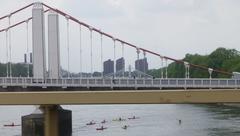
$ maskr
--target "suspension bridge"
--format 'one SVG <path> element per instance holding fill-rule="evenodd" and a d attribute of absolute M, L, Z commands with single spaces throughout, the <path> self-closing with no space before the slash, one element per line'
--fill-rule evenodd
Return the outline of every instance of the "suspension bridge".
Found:
<path fill-rule="evenodd" d="M 161 54 L 130 43 L 79 20 L 68 14 L 62 11 L 43 3 L 32 3 L 0 18 L 0 21 L 7 20 L 8 24 L 5 28 L 1 28 L 0 33 L 6 39 L 1 42 L 1 51 L 5 51 L 5 55 L 0 55 L 0 62 L 6 65 L 4 74 L 0 79 L 0 105 L 41 105 L 45 112 L 45 136 L 56 136 L 58 132 L 57 123 L 57 109 L 52 105 L 67 104 L 137 104 L 184 103 L 215 103 L 240 102 L 240 94 L 238 90 L 240 87 L 240 79 L 236 78 L 212 78 L 213 72 L 234 77 L 237 72 L 230 72 L 199 65 L 165 56 Z M 175 62 L 184 65 L 185 69 L 185 77 L 181 78 L 168 78 L 168 62 Z M 25 56 L 24 63 L 26 75 L 24 76 L 15 74 L 13 71 L 14 64 L 18 63 L 19 58 L 13 60 L 15 54 L 21 54 Z M 190 69 L 200 69 L 209 72 L 209 78 L 191 78 Z M 30 7 L 32 16 L 28 17 L 21 21 L 13 22 L 13 18 L 25 10 L 29 10 Z M 159 78 L 149 75 L 147 72 L 149 65 L 153 68 L 161 68 Z M 26 30 L 20 34 L 22 38 L 17 38 L 12 35 L 18 32 L 13 29 L 18 29 L 22 27 Z M 18 41 L 21 42 L 25 41 L 22 47 L 13 48 L 14 44 Z M 151 64 L 152 61 L 158 62 L 157 65 Z M 153 59 L 147 59 L 148 54 Z M 134 70 L 131 65 L 135 65 Z M 47 22 L 45 17 L 47 13 Z M 70 33 L 75 30 L 74 34 Z M 139 57 L 143 54 L 143 58 Z M 126 65 L 129 65 L 127 70 Z"/>

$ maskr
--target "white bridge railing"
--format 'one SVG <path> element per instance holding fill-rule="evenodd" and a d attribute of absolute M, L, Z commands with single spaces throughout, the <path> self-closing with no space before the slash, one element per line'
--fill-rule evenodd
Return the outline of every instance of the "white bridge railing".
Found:
<path fill-rule="evenodd" d="M 88 88 L 95 87 L 120 88 L 136 88 L 134 89 L 143 88 L 160 88 L 158 89 L 165 88 L 240 88 L 240 79 L 210 79 L 198 78 L 186 79 L 180 78 L 158 79 L 141 79 L 135 78 L 137 79 L 120 78 L 116 79 L 104 78 L 83 78 L 79 79 L 75 78 L 67 79 L 43 79 L 25 78 L 23 77 L 19 78 L 15 78 L 11 77 L 13 78 L 0 78 L 0 86 L 4 88 L 11 87 L 24 87 L 22 88 L 31 87 L 41 87 L 45 88 L 52 87 L 60 87 L 64 88 L 73 87 L 80 87 L 78 88 L 84 87 Z"/>

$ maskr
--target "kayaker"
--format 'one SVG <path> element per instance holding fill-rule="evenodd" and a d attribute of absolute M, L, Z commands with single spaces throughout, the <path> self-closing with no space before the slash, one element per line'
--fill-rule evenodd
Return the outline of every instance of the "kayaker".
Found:
<path fill-rule="evenodd" d="M 93 122 L 94 121 L 90 121 L 89 125 L 90 123 L 92 126 Z"/>
<path fill-rule="evenodd" d="M 106 123 L 106 120 L 104 120 L 101 122 L 102 124 Z"/>
<path fill-rule="evenodd" d="M 12 123 L 3 125 L 5 127 L 12 127 L 21 126 L 19 124 L 15 124 L 13 121 Z"/>
<path fill-rule="evenodd" d="M 100 128 L 96 128 L 96 130 L 102 130 L 107 129 L 107 127 L 101 126 Z"/>
<path fill-rule="evenodd" d="M 125 125 L 121 128 L 126 129 L 129 127 L 126 125 Z"/>
<path fill-rule="evenodd" d="M 127 119 L 132 120 L 139 119 L 139 117 L 133 116 Z"/>
<path fill-rule="evenodd" d="M 92 125 L 97 124 L 95 122 L 91 121 L 85 125 Z"/>

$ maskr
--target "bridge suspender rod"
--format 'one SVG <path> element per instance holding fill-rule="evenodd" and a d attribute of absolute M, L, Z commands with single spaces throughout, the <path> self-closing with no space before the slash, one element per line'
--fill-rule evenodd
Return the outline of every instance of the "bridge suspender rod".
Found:
<path fill-rule="evenodd" d="M 113 75 L 115 79 L 116 75 L 116 41 L 113 37 L 114 47 L 114 62 L 113 65 L 114 63 L 113 69 L 114 67 L 113 73 L 114 71 L 114 75 Z"/>
<path fill-rule="evenodd" d="M 166 67 L 165 71 L 166 69 L 166 72 L 165 75 L 166 73 L 165 78 L 168 78 L 168 61 L 169 60 L 165 59 Z"/>
<path fill-rule="evenodd" d="M 140 66 L 139 58 L 140 50 L 139 48 L 136 48 L 137 52 L 136 50 L 137 56 L 137 64 L 136 62 L 137 66 L 135 69 L 137 71 L 139 70 Z M 137 72 L 138 74 L 137 73 L 138 78 L 140 78 L 140 74 Z"/>
<path fill-rule="evenodd" d="M 125 65 L 124 63 L 122 69 L 122 75 L 124 78 L 125 66 L 126 62 L 125 64 L 124 54 L 124 43 L 120 43 L 122 44 L 122 57 L 124 61 Z"/>
<path fill-rule="evenodd" d="M 70 56 L 69 51 L 70 53 L 69 48 L 69 20 L 68 16 L 66 16 L 67 26 L 67 60 L 68 70 L 67 74 L 68 73 L 67 75 L 69 79 L 70 77 Z"/>
<path fill-rule="evenodd" d="M 28 28 L 28 24 L 29 20 L 26 20 L 26 35 L 27 39 L 26 37 L 27 52 L 26 55 L 27 53 L 26 58 L 27 62 L 26 60 L 27 64 L 27 77 L 29 77 L 29 72 L 30 74 L 29 70 L 30 72 L 29 68 L 30 63 L 29 65 L 30 62 L 28 62 L 29 60 L 29 55 L 30 57 L 29 50 L 29 40 L 28 36 L 29 38 Z"/>
<path fill-rule="evenodd" d="M 163 57 L 161 57 L 161 69 L 160 67 L 161 71 L 161 76 L 162 80 L 164 76 L 164 64 L 163 60 L 164 62 Z"/>
<path fill-rule="evenodd" d="M 79 57 L 80 65 L 80 70 L 79 68 L 80 71 L 79 76 L 81 79 L 82 75 L 82 34 L 81 25 L 79 25 L 79 40 L 80 48 L 79 52 L 80 50 L 79 54 L 80 52 L 79 56 L 80 58 Z"/>
<path fill-rule="evenodd" d="M 93 28 L 89 27 L 90 35 L 90 50 L 91 64 L 90 68 L 91 70 L 91 77 L 93 77 L 93 40 L 92 33 L 92 29 Z"/>
<path fill-rule="evenodd" d="M 13 15 L 23 10 L 28 8 L 29 7 L 33 5 L 33 3 L 32 3 L 28 5 L 15 11 L 9 14 L 12 15 Z M 4 15 L 6 16 L 0 17 L 0 20 L 4 19 L 10 16 L 8 15 Z"/>
<path fill-rule="evenodd" d="M 6 77 L 10 76 L 9 75 L 8 68 L 8 29 L 5 30 L 6 36 Z"/>
<path fill-rule="evenodd" d="M 122 47 L 122 58 L 124 58 L 124 43 L 121 43 Z"/>
<path fill-rule="evenodd" d="M 9 38 L 8 36 L 9 40 L 9 72 L 11 78 L 12 76 L 12 49 L 11 45 L 12 47 L 11 42 L 11 29 L 8 30 L 9 34 Z M 8 24 L 10 28 L 11 25 L 11 15 L 9 15 L 8 20 Z"/>
<path fill-rule="evenodd" d="M 146 66 L 145 68 L 146 64 L 146 52 L 145 51 L 143 52 L 144 58 L 144 62 L 143 60 L 144 66 L 144 70 L 143 70 L 146 75 Z"/>
<path fill-rule="evenodd" d="M 103 38 L 101 33 L 100 36 L 101 44 L 100 42 L 101 46 L 100 44 L 101 48 L 101 62 L 102 68 L 101 71 L 102 69 L 101 76 L 102 78 L 103 76 L 103 72 L 104 68 L 103 63 Z"/>
<path fill-rule="evenodd" d="M 185 78 L 188 79 L 190 78 L 190 74 L 189 71 L 190 67 L 188 62 L 184 62 L 185 70 Z"/>

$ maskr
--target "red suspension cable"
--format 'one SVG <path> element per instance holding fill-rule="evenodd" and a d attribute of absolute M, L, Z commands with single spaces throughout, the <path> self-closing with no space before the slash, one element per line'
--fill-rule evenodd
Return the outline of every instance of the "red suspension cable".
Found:
<path fill-rule="evenodd" d="M 12 25 L 6 28 L 0 30 L 0 32 L 3 32 L 9 29 L 13 28 L 22 24 L 26 22 L 27 21 L 33 20 L 32 19 L 32 17 L 29 18 L 25 20 Z M 44 13 L 48 12 L 49 10 L 50 9 L 46 10 L 45 9 Z"/>
<path fill-rule="evenodd" d="M 67 15 L 69 18 L 69 19 L 75 22 L 88 28 L 91 28 L 93 32 L 94 31 L 107 37 L 112 39 L 115 38 L 111 35 L 107 33 L 103 32 L 100 30 L 87 24 L 87 23 L 82 22 L 75 18 L 57 9 L 51 7 L 43 3 L 43 5 L 49 9 L 44 12 L 48 12 L 50 9 L 66 17 Z M 171 60 L 178 63 L 184 63 L 184 61 L 183 60 L 179 60 L 175 59 L 165 56 L 163 56 L 159 54 L 143 48 L 139 48 L 141 50 L 143 51 L 151 54 L 157 56 L 170 60 Z M 33 3 L 30 4 L 13 12 L 8 15 L 2 17 L 0 19 L 1 20 L 6 18 L 10 16 L 9 15 L 12 15 L 17 13 L 33 5 Z M 0 32 L 2 32 L 17 26 L 26 22 L 26 20 L 22 21 L 10 26 L 7 28 L 0 30 Z M 115 40 L 122 43 L 134 48 L 138 48 L 138 47 L 137 46 L 127 42 L 117 38 Z M 190 66 L 205 70 L 208 70 L 208 67 L 203 66 L 194 64 L 189 64 Z M 232 73 L 228 72 L 222 70 L 214 69 L 215 72 L 227 75 L 232 75 Z M 31 17 L 27 19 L 30 20 L 33 18 Z"/>
<path fill-rule="evenodd" d="M 86 23 L 82 22 L 66 13 L 57 9 L 51 7 L 43 3 L 44 6 L 62 15 L 63 16 L 68 16 L 70 20 L 74 21 L 75 22 L 88 28 L 91 28 L 93 32 L 94 31 L 98 33 L 103 35 L 112 39 L 114 39 L 114 38 L 112 35 L 106 33 L 101 31 L 101 30 L 91 26 Z M 165 56 L 163 56 L 159 54 L 149 50 L 143 48 L 139 48 L 140 50 L 144 51 L 153 55 L 157 56 L 170 60 L 174 61 L 174 62 L 183 64 L 184 62 L 183 60 L 179 60 L 175 59 Z M 122 40 L 117 38 L 116 37 L 115 40 L 127 45 L 134 48 L 138 48 L 138 47 L 137 46 Z M 209 68 L 204 66 L 193 64 L 188 64 L 191 66 L 199 69 L 208 70 Z M 215 70 L 215 72 L 227 75 L 232 75 L 232 73 L 216 69 L 213 69 L 214 72 Z"/>
<path fill-rule="evenodd" d="M 15 14 L 33 5 L 33 3 L 32 3 L 28 5 L 13 12 L 8 15 L 6 15 L 2 17 L 0 17 L 0 20 L 4 19 L 8 17 L 9 17 L 10 14 L 10 16 Z"/>
<path fill-rule="evenodd" d="M 9 28 L 1 29 L 0 32 L 3 32 L 9 29 L 13 28 L 26 22 L 26 20 L 25 20 L 20 22 L 19 22 L 8 27 Z M 31 20 L 33 18 L 31 17 L 27 19 L 27 20 Z"/>

